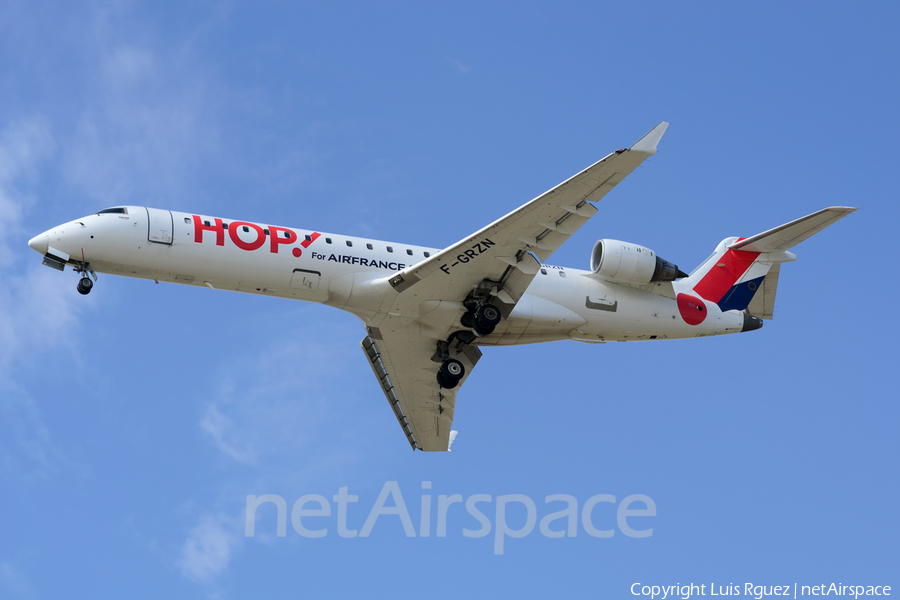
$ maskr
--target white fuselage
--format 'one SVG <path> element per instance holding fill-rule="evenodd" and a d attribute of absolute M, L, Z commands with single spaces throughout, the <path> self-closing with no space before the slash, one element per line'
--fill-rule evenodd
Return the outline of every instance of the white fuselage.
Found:
<path fill-rule="evenodd" d="M 94 272 L 316 302 L 349 311 L 369 325 L 376 324 L 390 303 L 385 298 L 396 293 L 385 281 L 398 271 L 437 253 L 439 249 L 170 211 L 127 206 L 124 213 L 94 214 L 53 228 L 31 240 L 30 245 L 43 254 L 51 248 L 69 255 L 70 262 L 89 263 Z M 544 265 L 518 303 L 492 334 L 476 340 L 477 345 L 511 345 L 568 339 L 591 342 L 686 338 L 741 332 L 744 318 L 739 311 L 721 311 L 716 304 L 704 301 L 708 317 L 696 326 L 684 322 L 675 298 L 680 282 L 641 288 L 606 282 L 589 271 Z M 434 336 L 440 339 L 462 327 L 457 320 L 438 319 L 430 325 L 437 327 Z M 428 325 L 430 306 L 422 309 L 421 321 Z"/>

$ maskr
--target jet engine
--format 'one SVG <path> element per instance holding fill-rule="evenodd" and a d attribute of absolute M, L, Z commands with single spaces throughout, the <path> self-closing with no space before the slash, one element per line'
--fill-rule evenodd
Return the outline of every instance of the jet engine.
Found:
<path fill-rule="evenodd" d="M 688 276 L 674 264 L 659 257 L 650 249 L 631 243 L 608 239 L 602 239 L 596 242 L 591 255 L 591 269 L 595 275 L 612 282 L 628 284 L 643 284 L 662 281 L 673 281 L 680 277 Z"/>

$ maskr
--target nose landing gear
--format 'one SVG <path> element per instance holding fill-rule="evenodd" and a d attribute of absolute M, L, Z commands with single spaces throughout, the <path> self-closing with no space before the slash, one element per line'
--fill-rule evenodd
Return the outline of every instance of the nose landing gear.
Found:
<path fill-rule="evenodd" d="M 77 290 L 80 294 L 85 295 L 89 294 L 93 287 L 94 282 L 98 279 L 89 263 L 83 262 L 76 262 L 74 270 L 82 275 L 77 286 Z"/>
<path fill-rule="evenodd" d="M 80 294 L 85 295 L 89 294 L 93 286 L 93 281 L 88 277 L 82 277 L 77 285 L 77 290 Z"/>

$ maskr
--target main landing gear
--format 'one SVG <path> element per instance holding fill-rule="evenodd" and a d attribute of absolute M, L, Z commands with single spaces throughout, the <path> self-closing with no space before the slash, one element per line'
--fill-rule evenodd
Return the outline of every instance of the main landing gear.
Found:
<path fill-rule="evenodd" d="M 465 327 L 473 329 L 476 334 L 480 337 L 486 336 L 491 334 L 501 319 L 501 314 L 499 309 L 492 304 L 484 303 L 471 308 L 461 317 L 460 322 Z"/>
<path fill-rule="evenodd" d="M 462 363 L 455 359 L 446 359 L 442 364 L 437 374 L 437 382 L 442 388 L 451 389 L 456 387 L 465 374 L 465 369 Z"/>
<path fill-rule="evenodd" d="M 436 351 L 431 360 L 441 365 L 436 375 L 437 382 L 441 388 L 450 389 L 456 388 L 465 375 L 465 367 L 459 360 L 451 358 L 450 351 L 452 346 L 458 356 L 465 346 L 473 343 L 477 338 L 491 335 L 503 317 L 499 308 L 490 302 L 491 295 L 488 290 L 496 289 L 497 283 L 486 281 L 472 294 L 463 301 L 467 309 L 460 319 L 460 324 L 467 329 L 453 332 L 447 340 L 438 342 Z"/>
<path fill-rule="evenodd" d="M 83 262 L 77 262 L 74 268 L 75 271 L 81 274 L 81 277 L 77 286 L 77 290 L 80 294 L 85 295 L 89 294 L 92 289 L 97 277 L 89 263 Z"/>
<path fill-rule="evenodd" d="M 465 366 L 458 360 L 450 357 L 450 344 L 461 340 L 456 340 L 455 335 L 448 341 L 439 341 L 434 355 L 431 360 L 441 365 L 436 375 L 437 382 L 441 388 L 448 389 L 454 389 L 465 375 Z M 469 331 L 469 336 L 475 337 Z"/>

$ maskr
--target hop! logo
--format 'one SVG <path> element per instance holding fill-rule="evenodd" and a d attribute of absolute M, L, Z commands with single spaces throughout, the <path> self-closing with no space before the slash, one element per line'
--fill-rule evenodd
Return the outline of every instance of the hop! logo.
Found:
<path fill-rule="evenodd" d="M 194 231 L 195 229 L 194 241 L 202 244 L 204 231 L 209 231 L 216 234 L 216 246 L 225 246 L 225 232 L 227 231 L 232 243 L 242 250 L 253 251 L 262 247 L 269 240 L 271 253 L 278 253 L 281 245 L 291 245 L 297 242 L 298 238 L 297 233 L 290 229 L 274 226 L 265 228 L 253 223 L 238 221 L 232 221 L 226 225 L 221 218 L 214 218 L 214 222 L 204 221 L 197 215 L 193 215 Z M 300 242 L 300 247 L 292 247 L 292 255 L 298 258 L 302 256 L 302 249 L 306 248 L 320 236 L 319 232 L 314 232 Z"/>

